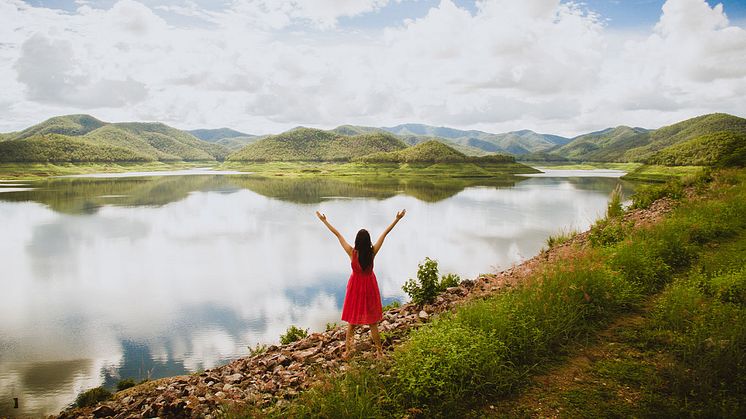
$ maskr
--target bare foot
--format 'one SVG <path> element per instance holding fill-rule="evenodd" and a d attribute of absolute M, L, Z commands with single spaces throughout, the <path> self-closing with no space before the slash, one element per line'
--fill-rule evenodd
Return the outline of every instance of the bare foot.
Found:
<path fill-rule="evenodd" d="M 349 360 L 351 354 L 349 352 L 345 351 L 342 354 L 342 359 L 346 361 Z"/>
<path fill-rule="evenodd" d="M 384 356 L 383 351 L 379 349 L 379 350 L 376 351 L 376 356 L 375 354 L 376 359 L 380 360 L 384 358 Z"/>

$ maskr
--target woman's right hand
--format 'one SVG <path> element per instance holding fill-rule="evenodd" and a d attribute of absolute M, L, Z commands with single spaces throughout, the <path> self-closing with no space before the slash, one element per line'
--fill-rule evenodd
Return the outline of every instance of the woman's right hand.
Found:
<path fill-rule="evenodd" d="M 404 217 L 405 213 L 406 215 L 406 210 L 404 209 L 396 213 L 396 219 L 399 220 Z"/>
<path fill-rule="evenodd" d="M 316 211 L 316 214 L 319 219 L 323 222 L 326 221 L 326 215 L 321 213 L 318 211 Z"/>

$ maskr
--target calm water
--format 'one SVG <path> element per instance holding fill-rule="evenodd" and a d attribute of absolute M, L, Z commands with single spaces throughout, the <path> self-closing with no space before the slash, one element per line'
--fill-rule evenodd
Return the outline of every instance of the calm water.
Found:
<path fill-rule="evenodd" d="M 319 209 L 351 241 L 359 228 L 367 227 L 375 238 L 399 209 L 407 208 L 407 216 L 390 235 L 376 260 L 376 270 L 384 302 L 406 299 L 400 286 L 417 272 L 417 264 L 427 256 L 437 259 L 442 273 L 454 272 L 466 278 L 501 269 L 538 253 L 548 236 L 562 229 L 585 229 L 604 211 L 610 191 L 619 183 L 619 172 L 551 172 L 541 177 L 518 177 L 508 181 L 385 181 L 261 179 L 250 175 L 216 174 L 102 178 L 59 178 L 36 183 L 8 182 L 0 185 L 0 250 L 2 270 L 0 301 L 0 415 L 37 415 L 59 411 L 82 390 L 102 385 L 112 387 L 120 378 L 153 378 L 209 368 L 247 354 L 247 346 L 275 342 L 290 324 L 321 331 L 327 322 L 339 321 L 350 262 L 334 238 L 313 215 Z M 20 399 L 21 409 L 13 409 L 13 397 Z"/>

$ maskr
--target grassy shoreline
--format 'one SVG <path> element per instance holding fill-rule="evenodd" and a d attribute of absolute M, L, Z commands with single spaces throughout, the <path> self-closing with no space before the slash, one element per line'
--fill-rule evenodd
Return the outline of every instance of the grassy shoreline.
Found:
<path fill-rule="evenodd" d="M 478 178 L 509 177 L 515 174 L 538 173 L 536 169 L 517 163 L 491 163 L 485 164 L 463 163 L 425 163 L 417 164 L 395 163 L 356 163 L 334 162 L 275 162 L 259 163 L 196 161 L 194 162 L 163 162 L 143 163 L 133 162 L 111 163 L 0 163 L 0 180 L 36 180 L 48 177 L 83 174 L 102 173 L 116 173 L 142 171 L 159 171 L 180 170 L 201 167 L 209 167 L 216 170 L 237 170 L 262 176 L 304 178 L 319 176 L 406 177 L 433 176 L 455 178 Z"/>
<path fill-rule="evenodd" d="M 158 162 L 144 163 L 132 162 L 110 163 L 0 163 L 0 180 L 37 180 L 57 176 L 103 173 L 117 173 L 147 171 L 163 171 L 180 170 L 212 166 L 216 165 L 216 161 L 203 161 L 201 162 Z"/>

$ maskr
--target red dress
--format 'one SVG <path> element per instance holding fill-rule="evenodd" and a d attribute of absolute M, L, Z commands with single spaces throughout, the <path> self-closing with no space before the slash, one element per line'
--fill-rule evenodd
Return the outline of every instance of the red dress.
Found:
<path fill-rule="evenodd" d="M 382 310 L 381 299 L 376 277 L 374 273 L 372 263 L 368 270 L 364 272 L 359 263 L 357 252 L 353 250 L 351 261 L 352 273 L 348 281 L 341 319 L 351 324 L 357 325 L 364 324 L 371 324 L 379 322 L 382 318 Z"/>

